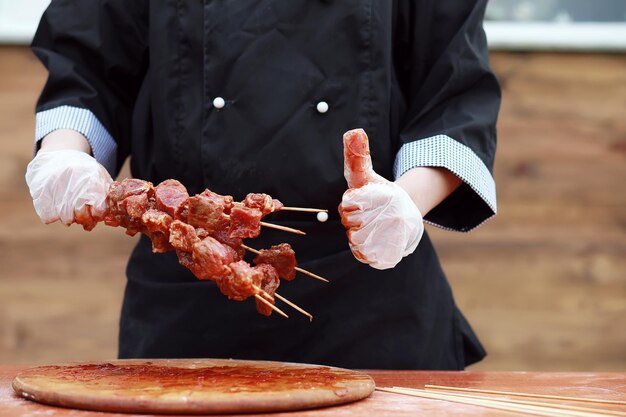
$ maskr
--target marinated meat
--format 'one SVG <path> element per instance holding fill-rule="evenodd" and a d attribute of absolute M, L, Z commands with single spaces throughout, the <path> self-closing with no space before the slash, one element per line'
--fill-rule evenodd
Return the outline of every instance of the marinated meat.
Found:
<path fill-rule="evenodd" d="M 120 182 L 113 182 L 110 187 L 107 197 L 107 212 L 103 219 L 106 225 L 117 227 L 124 227 L 127 234 L 131 236 L 144 231 L 141 221 L 141 217 L 145 211 L 152 207 L 152 201 L 154 194 L 154 189 L 151 183 L 146 181 L 134 179 L 126 179 Z"/>
<path fill-rule="evenodd" d="M 124 227 L 129 235 L 143 233 L 151 239 L 153 252 L 161 253 L 175 250 L 181 265 L 189 269 L 198 279 L 215 281 L 221 292 L 231 299 L 240 301 L 258 294 L 274 305 L 274 294 L 280 283 L 280 277 L 289 280 L 294 279 L 296 263 L 295 255 L 289 244 L 277 245 L 262 251 L 254 260 L 256 266 L 252 266 L 243 260 L 245 252 L 242 239 L 256 237 L 260 234 L 261 219 L 264 215 L 282 209 L 282 203 L 266 194 L 249 194 L 243 202 L 235 202 L 231 196 L 220 195 L 207 189 L 200 194 L 190 197 L 182 184 L 175 180 L 165 180 L 155 188 L 150 182 L 134 179 L 127 179 L 111 184 L 106 200 L 107 210 L 103 219 L 93 219 L 88 211 L 77 220 L 87 230 L 91 230 L 97 222 L 103 220 L 107 225 Z M 257 299 L 257 310 L 264 315 L 271 315 L 272 309 Z"/>
<path fill-rule="evenodd" d="M 243 242 L 241 238 L 231 238 L 229 235 L 228 230 L 224 228 L 213 232 L 210 235 L 221 243 L 230 247 L 236 251 L 237 255 L 237 260 L 243 259 L 245 255 L 246 251 L 242 246 Z"/>
<path fill-rule="evenodd" d="M 215 280 L 218 278 L 222 278 L 230 274 L 230 270 L 229 265 L 234 262 L 237 255 L 233 249 L 226 245 L 224 245 L 210 236 L 194 244 L 192 252 L 193 260 L 197 265 L 200 271 L 200 275 L 196 274 L 199 279 L 208 279 Z"/>
<path fill-rule="evenodd" d="M 158 210 L 154 209 L 148 209 L 141 215 L 141 220 L 147 231 L 153 233 L 158 232 L 169 235 L 170 226 L 173 220 L 168 214 Z"/>
<path fill-rule="evenodd" d="M 162 253 L 170 251 L 174 249 L 169 242 L 170 234 L 170 226 L 172 222 L 172 217 L 165 213 L 155 209 L 147 209 L 140 218 L 145 230 L 142 232 L 151 238 L 152 244 L 152 250 L 156 253 Z"/>
<path fill-rule="evenodd" d="M 83 227 L 84 230 L 89 231 L 93 230 L 101 219 L 95 218 L 92 215 L 90 206 L 86 206 L 86 212 L 82 212 L 75 215 L 75 222 Z"/>
<path fill-rule="evenodd" d="M 214 192 L 206 188 L 200 195 L 207 197 L 212 200 L 216 204 L 223 206 L 225 214 L 229 214 L 233 206 L 234 202 L 233 197 L 229 195 L 221 195 Z"/>
<path fill-rule="evenodd" d="M 147 181 L 131 178 L 127 178 L 120 182 L 115 181 L 110 186 L 107 197 L 111 202 L 121 202 L 126 198 L 133 195 L 138 195 L 146 193 L 150 197 L 154 197 L 154 188 L 152 183 Z"/>
<path fill-rule="evenodd" d="M 276 199 L 272 199 L 272 197 L 266 194 L 260 193 L 249 193 L 244 200 L 243 203 L 246 207 L 251 208 L 255 208 L 261 211 L 263 215 L 266 215 L 273 212 L 278 211 L 284 206 L 280 201 Z"/>
<path fill-rule="evenodd" d="M 229 237 L 234 238 L 255 238 L 259 236 L 260 232 L 262 213 L 260 210 L 253 208 L 249 208 L 242 205 L 234 205 L 230 212 L 230 220 Z"/>
<path fill-rule="evenodd" d="M 290 245 L 286 243 L 272 246 L 268 249 L 261 250 L 259 255 L 254 258 L 254 262 L 256 265 L 263 264 L 270 264 L 275 268 L 281 278 L 290 281 L 295 278 L 297 262 L 296 263 L 295 253 Z"/>
<path fill-rule="evenodd" d="M 165 253 L 173 250 L 173 248 L 169 242 L 169 236 L 159 232 L 158 232 L 148 234 L 151 240 L 152 246 L 152 251 L 155 253 Z"/>
<path fill-rule="evenodd" d="M 242 301 L 256 294 L 263 278 L 263 273 L 259 270 L 252 268 L 246 261 L 238 261 L 230 264 L 229 266 L 231 273 L 222 277 L 217 283 L 217 285 L 221 292 L 230 299 L 238 301 Z"/>
<path fill-rule="evenodd" d="M 266 264 L 258 264 L 254 268 L 262 273 L 262 279 L 260 287 L 264 292 L 260 292 L 260 296 L 264 298 L 272 304 L 275 304 L 274 295 L 280 284 L 280 281 L 278 273 L 272 265 Z M 270 316 L 273 310 L 268 305 L 257 299 L 256 302 L 256 308 L 259 313 L 266 316 Z"/>
<path fill-rule="evenodd" d="M 142 218 L 143 214 L 148 210 L 148 196 L 146 192 L 142 194 L 129 196 L 122 200 L 121 205 L 124 209 L 127 215 L 134 220 L 138 220 Z"/>
<path fill-rule="evenodd" d="M 229 222 L 228 216 L 224 214 L 224 205 L 212 198 L 201 195 L 197 195 L 192 197 L 189 197 L 186 203 L 187 207 L 187 223 L 195 227 L 203 228 L 209 233 L 220 230 L 227 226 Z"/>
<path fill-rule="evenodd" d="M 191 226 L 178 220 L 174 220 L 170 225 L 169 230 L 169 243 L 177 250 L 191 253 L 195 244 L 199 243 L 200 239 L 197 235 L 195 229 Z"/>
<path fill-rule="evenodd" d="M 185 186 L 176 180 L 169 179 L 162 182 L 155 187 L 156 206 L 158 209 L 165 212 L 174 218 L 176 213 L 184 202 L 186 202 L 189 197 Z"/>

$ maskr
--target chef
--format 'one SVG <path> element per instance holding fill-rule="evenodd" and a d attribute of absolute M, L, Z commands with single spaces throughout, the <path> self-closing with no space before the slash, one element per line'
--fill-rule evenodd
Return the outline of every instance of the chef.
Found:
<path fill-rule="evenodd" d="M 492 174 L 500 90 L 490 67 L 482 22 L 486 0 L 291 0 L 194 1 L 53 0 L 42 18 L 31 48 L 50 73 L 37 105 L 35 157 L 25 174 L 38 215 L 47 223 L 58 220 L 70 225 L 77 216 L 102 216 L 107 188 L 129 156 L 133 176 L 156 183 L 171 177 L 182 182 L 192 195 L 207 188 L 240 200 L 249 192 L 265 192 L 291 206 L 329 208 L 329 221 L 320 224 L 310 213 L 276 213 L 270 221 L 307 231 L 304 237 L 266 230 L 248 245 L 261 249 L 285 241 L 294 247 L 300 266 L 330 279 L 329 285 L 303 276 L 280 287 L 280 293 L 314 313 L 315 319 L 258 315 L 253 302 L 229 302 L 211 282 L 200 281 L 177 262 L 176 253 L 152 254 L 149 238 L 141 237 L 130 257 L 119 332 L 119 358 L 203 357 L 280 360 L 360 368 L 399 369 L 461 369 L 485 356 L 484 350 L 458 308 L 427 233 L 423 233 L 423 221 L 451 230 L 469 231 L 496 213 L 495 187 Z M 348 192 L 343 173 L 342 133 L 360 126 L 369 136 L 374 171 L 384 179 L 379 186 Z M 337 209 L 338 205 L 356 212 L 351 230 L 353 255 Z"/>

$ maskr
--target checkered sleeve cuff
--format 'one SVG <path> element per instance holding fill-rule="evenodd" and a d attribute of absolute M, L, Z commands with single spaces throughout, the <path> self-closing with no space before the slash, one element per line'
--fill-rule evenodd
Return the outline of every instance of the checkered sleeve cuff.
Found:
<path fill-rule="evenodd" d="M 116 168 L 117 144 L 106 129 L 92 112 L 86 109 L 69 106 L 61 106 L 47 110 L 36 112 L 35 150 L 39 148 L 39 143 L 42 138 L 53 131 L 59 129 L 69 129 L 74 130 L 84 135 L 87 139 L 91 147 L 94 158 L 107 169 L 112 176 L 115 176 Z"/>
<path fill-rule="evenodd" d="M 472 149 L 446 135 L 438 135 L 407 143 L 402 146 L 396 156 L 394 164 L 394 175 L 396 179 L 410 169 L 421 166 L 440 167 L 446 168 L 458 177 L 474 191 L 488 207 L 492 213 L 480 223 L 496 214 L 497 210 L 495 181 L 488 168 Z M 445 225 L 434 222 L 428 222 L 436 226 L 446 229 L 466 231 L 478 225 L 473 225 L 468 228 L 450 228 Z"/>

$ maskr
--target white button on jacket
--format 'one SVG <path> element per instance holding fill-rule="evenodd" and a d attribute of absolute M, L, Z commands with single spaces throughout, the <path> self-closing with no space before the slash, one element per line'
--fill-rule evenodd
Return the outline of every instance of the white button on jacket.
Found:
<path fill-rule="evenodd" d="M 317 111 L 322 114 L 327 112 L 329 108 L 329 107 L 328 103 L 324 101 L 320 101 L 317 105 Z"/>
<path fill-rule="evenodd" d="M 213 101 L 213 106 L 217 109 L 222 109 L 225 105 L 225 100 L 221 97 L 215 97 Z"/>

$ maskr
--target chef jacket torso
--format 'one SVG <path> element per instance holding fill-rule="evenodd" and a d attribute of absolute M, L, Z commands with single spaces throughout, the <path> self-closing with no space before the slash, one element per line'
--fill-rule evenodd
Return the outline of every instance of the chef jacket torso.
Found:
<path fill-rule="evenodd" d="M 422 115 L 422 109 L 432 106 L 427 97 L 439 94 L 442 87 L 423 85 L 430 67 L 437 64 L 436 54 L 417 35 L 429 36 L 435 25 L 475 26 L 480 4 L 461 7 L 458 18 L 433 23 L 426 18 L 436 7 L 433 2 L 369 1 L 220 1 L 177 0 L 156 2 L 101 1 L 99 25 L 107 25 L 107 16 L 122 16 L 103 30 L 82 32 L 84 43 L 112 44 L 111 50 L 101 50 L 105 83 L 83 71 L 68 69 L 66 74 L 96 85 L 97 99 L 87 94 L 68 97 L 45 90 L 39 105 L 74 104 L 92 109 L 116 139 L 118 167 L 129 154 L 133 176 L 157 183 L 170 177 L 182 181 L 193 195 L 206 188 L 241 199 L 249 192 L 265 192 L 291 206 L 328 208 L 330 219 L 320 224 L 309 214 L 279 212 L 265 219 L 308 232 L 304 237 L 263 229 L 261 237 L 245 243 L 259 249 L 286 241 L 293 246 L 300 266 L 329 279 L 329 285 L 299 274 L 293 282 L 282 282 L 278 292 L 314 314 L 312 322 L 290 310 L 290 319 L 256 314 L 254 301 L 234 302 L 223 296 L 212 282 L 200 281 L 178 263 L 175 253 L 152 254 L 148 238 L 142 236 L 130 259 L 127 270 L 128 279 L 120 323 L 119 357 L 202 357 L 281 360 L 360 368 L 415 369 L 460 369 L 484 356 L 484 351 L 457 307 L 427 233 L 415 252 L 391 270 L 379 271 L 354 260 L 336 209 L 347 186 L 343 177 L 342 133 L 360 126 L 369 134 L 374 170 L 393 181 L 393 161 L 402 143 L 442 130 L 448 134 L 468 122 L 463 111 L 458 120 Z M 40 30 L 34 45 L 56 38 Z M 49 23 L 55 20 L 55 1 L 47 13 Z M 478 145 L 475 152 L 487 160 L 486 152 Z M 431 37 L 433 45 L 444 42 L 443 37 Z M 419 132 L 420 118 L 424 119 L 425 132 Z M 108 43 L 108 37 L 123 37 Z"/>

